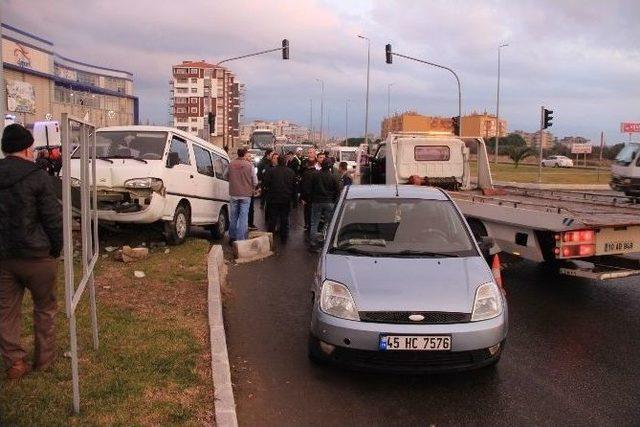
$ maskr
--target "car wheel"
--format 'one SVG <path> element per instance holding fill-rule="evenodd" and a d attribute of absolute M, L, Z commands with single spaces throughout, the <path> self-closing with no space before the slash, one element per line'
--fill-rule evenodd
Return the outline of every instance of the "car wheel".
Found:
<path fill-rule="evenodd" d="M 223 239 L 229 224 L 227 212 L 225 208 L 222 208 L 219 214 L 218 221 L 211 229 L 211 233 L 214 240 L 221 240 Z"/>
<path fill-rule="evenodd" d="M 190 209 L 185 204 L 180 204 L 176 209 L 173 220 L 165 223 L 165 232 L 168 243 L 172 245 L 179 245 L 183 243 L 188 235 L 190 227 Z"/>
<path fill-rule="evenodd" d="M 542 162 L 541 161 L 541 166 L 544 167 L 546 167 L 546 163 Z"/>
<path fill-rule="evenodd" d="M 327 365 L 329 362 L 325 355 L 322 352 L 320 348 L 319 339 L 310 334 L 309 333 L 308 346 L 308 356 L 309 360 L 316 364 L 321 365 Z"/>
<path fill-rule="evenodd" d="M 556 163 L 554 165 L 555 168 L 559 167 L 559 165 L 560 164 Z"/>

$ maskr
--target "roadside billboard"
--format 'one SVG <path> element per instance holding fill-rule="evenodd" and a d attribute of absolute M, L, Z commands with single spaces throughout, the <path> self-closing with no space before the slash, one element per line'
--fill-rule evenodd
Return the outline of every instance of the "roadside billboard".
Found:
<path fill-rule="evenodd" d="M 571 153 L 574 154 L 591 154 L 592 152 L 592 145 L 588 144 L 572 144 L 571 147 Z"/>
<path fill-rule="evenodd" d="M 640 133 L 640 123 L 636 122 L 622 122 L 620 126 L 620 132 L 623 133 Z"/>
<path fill-rule="evenodd" d="M 7 102 L 8 111 L 24 113 L 35 113 L 35 106 L 36 102 L 35 97 L 35 92 L 33 86 L 29 83 L 21 81 L 11 80 L 6 80 Z"/>

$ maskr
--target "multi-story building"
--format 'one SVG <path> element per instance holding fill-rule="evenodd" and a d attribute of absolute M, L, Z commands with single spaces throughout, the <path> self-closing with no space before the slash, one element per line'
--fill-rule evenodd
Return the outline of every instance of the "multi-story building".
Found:
<path fill-rule="evenodd" d="M 233 73 L 225 68 L 202 61 L 185 61 L 172 67 L 171 91 L 171 111 L 173 118 L 173 126 L 213 142 L 222 147 L 229 149 L 235 148 L 239 143 L 240 86 Z"/>
<path fill-rule="evenodd" d="M 383 120 L 381 128 L 381 136 L 384 140 L 389 132 L 420 132 L 439 131 L 448 132 L 453 131 L 451 117 L 438 117 L 421 115 L 416 112 L 410 111 L 400 114 L 396 114 Z M 462 136 L 469 136 L 489 138 L 496 136 L 496 117 L 485 113 L 483 114 L 474 113 L 462 118 Z M 507 127 L 506 120 L 500 119 L 501 135 L 506 135 Z"/>
<path fill-rule="evenodd" d="M 462 118 L 462 130 L 463 136 L 467 136 L 482 137 L 486 139 L 491 138 L 495 138 L 496 134 L 496 116 L 485 113 L 481 114 L 475 112 Z M 505 119 L 500 119 L 500 136 L 507 136 L 507 123 Z"/>
<path fill-rule="evenodd" d="M 547 149 L 551 147 L 555 143 L 556 139 L 552 133 L 547 131 L 542 131 L 542 135 L 540 131 L 532 132 L 527 132 L 520 130 L 515 130 L 512 134 L 516 134 L 522 137 L 526 144 L 530 147 L 540 147 L 540 140 L 542 139 L 543 148 Z"/>
<path fill-rule="evenodd" d="M 56 53 L 52 42 L 9 25 L 2 24 L 2 57 L 4 69 L 4 81 L 1 90 L 6 90 L 6 113 L 15 116 L 15 121 L 31 128 L 35 122 L 47 120 L 60 120 L 63 112 L 87 120 L 99 127 L 137 124 L 139 120 L 138 113 L 138 98 L 133 95 L 133 76 L 130 72 L 92 65 L 67 58 Z"/>

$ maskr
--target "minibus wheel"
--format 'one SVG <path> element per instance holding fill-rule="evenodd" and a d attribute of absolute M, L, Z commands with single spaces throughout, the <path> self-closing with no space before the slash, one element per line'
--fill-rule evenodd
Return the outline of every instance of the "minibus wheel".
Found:
<path fill-rule="evenodd" d="M 172 245 L 177 245 L 182 244 L 188 235 L 190 227 L 190 208 L 184 204 L 179 204 L 176 209 L 173 220 L 166 223 L 165 226 L 165 234 L 166 234 L 168 243 Z"/>
<path fill-rule="evenodd" d="M 222 208 L 219 214 L 218 221 L 213 227 L 212 225 L 211 232 L 213 239 L 217 240 L 221 240 L 223 239 L 229 224 L 227 212 L 225 208 Z"/>

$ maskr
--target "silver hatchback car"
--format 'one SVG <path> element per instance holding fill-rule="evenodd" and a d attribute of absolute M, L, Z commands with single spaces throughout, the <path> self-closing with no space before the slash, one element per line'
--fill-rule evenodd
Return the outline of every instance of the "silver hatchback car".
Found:
<path fill-rule="evenodd" d="M 500 358 L 507 333 L 507 306 L 503 291 L 495 282 L 491 271 L 462 214 L 445 192 L 435 188 L 407 186 L 351 186 L 344 189 L 329 226 L 312 288 L 313 306 L 310 329 L 309 356 L 314 362 L 342 364 L 357 368 L 389 371 L 436 372 L 470 369 L 495 364 Z"/>

